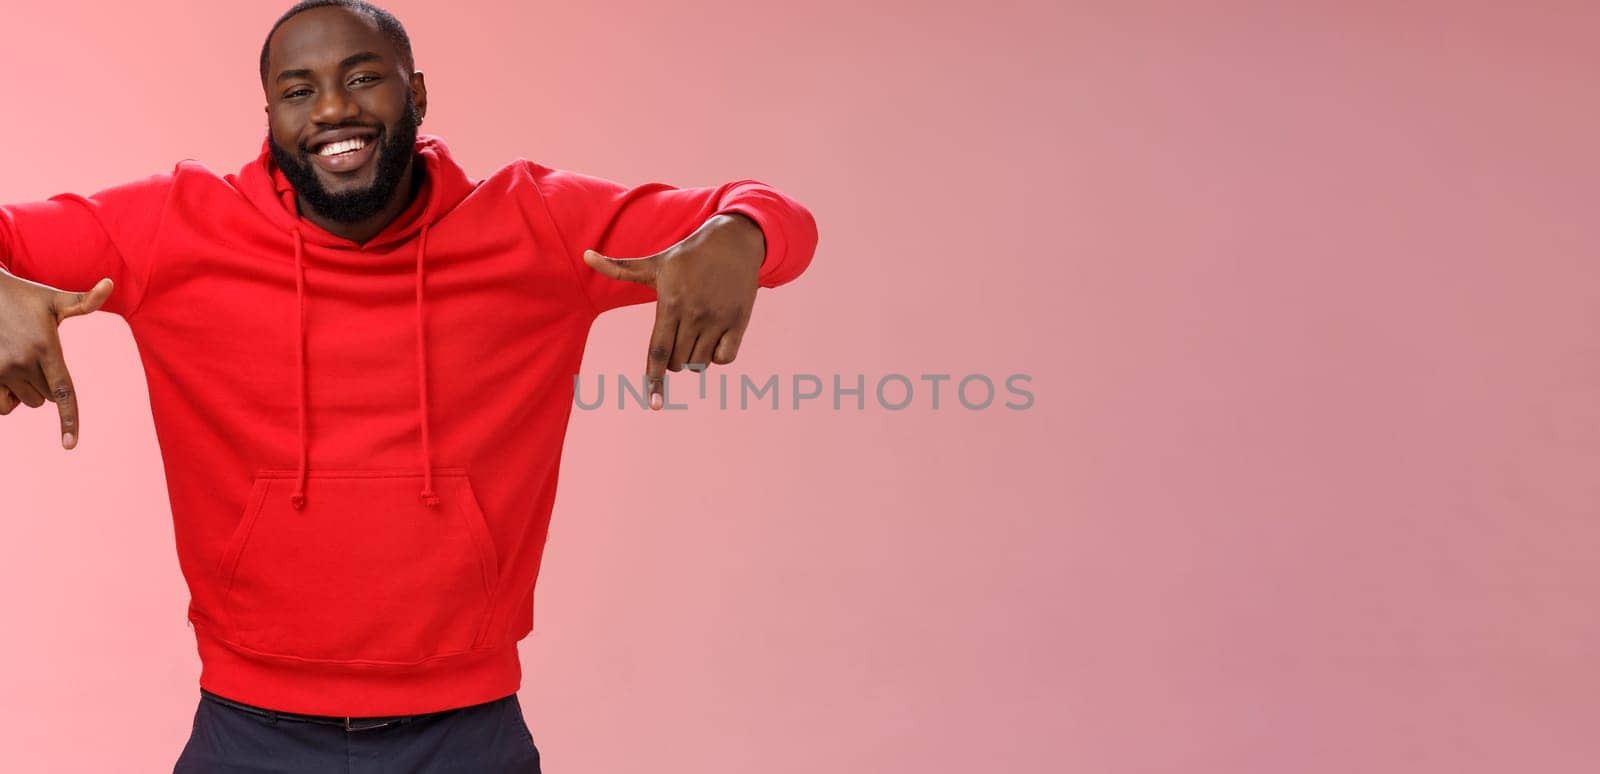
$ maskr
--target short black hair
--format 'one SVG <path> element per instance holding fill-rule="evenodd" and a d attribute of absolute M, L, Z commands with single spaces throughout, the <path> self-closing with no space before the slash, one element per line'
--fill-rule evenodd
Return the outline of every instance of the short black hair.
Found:
<path fill-rule="evenodd" d="M 268 55 L 271 38 L 281 26 L 291 18 L 302 12 L 320 7 L 335 6 L 365 15 L 373 21 L 393 46 L 398 54 L 402 66 L 408 75 L 414 72 L 414 61 L 408 34 L 397 18 L 387 10 L 362 0 L 302 0 L 283 14 L 272 27 L 263 43 L 260 56 L 260 76 L 263 84 L 267 82 L 268 68 Z"/>

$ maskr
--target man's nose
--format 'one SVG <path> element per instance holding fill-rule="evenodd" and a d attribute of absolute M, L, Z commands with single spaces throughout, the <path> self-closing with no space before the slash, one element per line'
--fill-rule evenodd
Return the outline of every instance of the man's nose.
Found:
<path fill-rule="evenodd" d="M 360 108 L 344 89 L 331 89 L 320 92 L 312 111 L 311 119 L 314 123 L 336 125 L 340 124 L 360 113 Z"/>

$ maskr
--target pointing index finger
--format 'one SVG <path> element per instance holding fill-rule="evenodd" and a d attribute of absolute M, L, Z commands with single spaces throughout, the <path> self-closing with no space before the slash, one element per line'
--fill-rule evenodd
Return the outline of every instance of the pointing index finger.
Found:
<path fill-rule="evenodd" d="M 40 364 L 44 374 L 49 392 L 45 397 L 57 405 L 62 435 L 62 444 L 65 449 L 72 450 L 76 446 L 80 433 L 79 410 L 76 392 L 61 350 L 59 340 L 41 357 Z"/>
<path fill-rule="evenodd" d="M 676 314 L 670 311 L 667 305 L 658 300 L 656 307 L 656 317 L 647 353 L 646 382 L 651 410 L 662 410 L 664 403 L 663 386 L 668 360 L 672 353 L 678 326 L 678 320 Z"/>

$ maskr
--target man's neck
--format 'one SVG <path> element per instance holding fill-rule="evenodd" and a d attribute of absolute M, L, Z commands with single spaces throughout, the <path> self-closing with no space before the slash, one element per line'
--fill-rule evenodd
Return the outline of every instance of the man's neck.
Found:
<path fill-rule="evenodd" d="M 348 223 L 331 220 L 316 211 L 301 197 L 298 202 L 299 210 L 305 218 L 333 235 L 353 241 L 359 244 L 364 244 L 380 233 L 411 205 L 419 191 L 423 173 L 415 156 L 404 173 L 392 199 L 381 211 L 369 218 L 356 222 Z"/>

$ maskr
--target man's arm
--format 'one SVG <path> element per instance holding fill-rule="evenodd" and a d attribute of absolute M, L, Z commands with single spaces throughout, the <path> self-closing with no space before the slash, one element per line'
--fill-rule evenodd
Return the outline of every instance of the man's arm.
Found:
<path fill-rule="evenodd" d="M 658 300 L 655 287 L 613 278 L 594 271 L 583 258 L 588 249 L 613 258 L 632 258 L 656 254 L 684 240 L 718 215 L 735 214 L 720 221 L 736 221 L 740 215 L 759 227 L 765 252 L 758 273 L 758 286 L 771 288 L 794 280 L 810 265 L 817 243 L 817 228 L 812 212 L 775 188 L 754 180 L 738 180 L 713 187 L 677 188 L 656 182 L 630 187 L 602 178 L 526 163 L 560 232 L 583 293 L 597 314 L 621 306 Z"/>
<path fill-rule="evenodd" d="M 143 298 L 151 268 L 151 247 L 172 188 L 173 173 L 161 173 L 115 186 L 86 197 L 66 192 L 42 201 L 0 205 L 0 267 L 15 277 L 66 291 L 86 292 L 104 277 L 113 280 L 114 290 L 101 308 L 125 317 L 137 310 Z"/>
<path fill-rule="evenodd" d="M 36 408 L 50 401 L 57 405 L 64 448 L 75 448 L 80 432 L 78 401 L 63 353 L 57 328 L 64 319 L 104 308 L 127 318 L 141 305 L 150 273 L 151 248 L 172 186 L 172 175 L 162 174 L 127 183 L 86 197 L 65 193 L 44 201 L 0 206 L 0 415 L 7 415 L 21 403 Z"/>
<path fill-rule="evenodd" d="M 793 199 L 759 181 L 739 180 L 714 187 L 679 189 L 657 182 L 630 188 L 610 180 L 525 163 L 561 235 L 581 291 L 594 315 L 619 306 L 655 301 L 655 319 L 648 344 L 645 375 L 652 410 L 663 409 L 665 371 L 731 363 L 737 355 L 759 287 L 774 287 L 794 279 L 811 263 L 817 240 L 816 223 L 810 212 Z"/>

